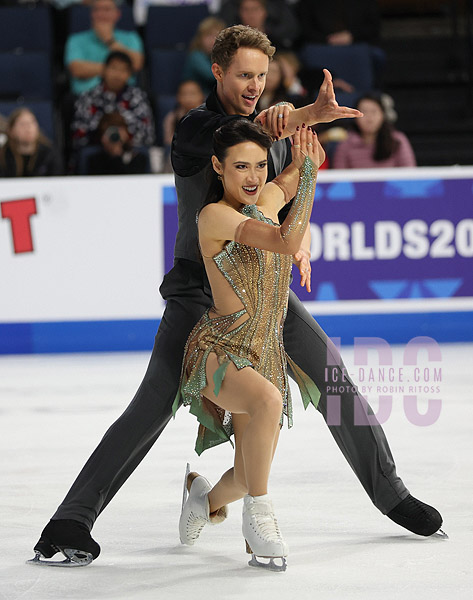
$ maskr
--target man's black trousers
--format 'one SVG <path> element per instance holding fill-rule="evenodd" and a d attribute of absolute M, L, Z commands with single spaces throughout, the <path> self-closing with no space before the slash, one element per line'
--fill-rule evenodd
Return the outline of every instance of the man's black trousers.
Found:
<path fill-rule="evenodd" d="M 156 337 L 150 361 L 142 383 L 128 408 L 108 430 L 76 479 L 53 519 L 74 519 L 84 523 L 91 529 L 96 519 L 145 456 L 171 418 L 171 408 L 177 391 L 185 343 L 191 330 L 211 303 L 210 289 L 203 282 L 202 266 L 190 261 L 179 261 L 165 278 L 160 290 L 167 303 Z M 295 362 L 316 384 L 322 392 L 318 408 L 327 421 L 327 409 L 330 422 L 341 423 L 328 426 L 336 442 L 374 504 L 384 515 L 408 495 L 408 491 L 396 473 L 394 461 L 381 425 L 372 423 L 373 416 L 366 425 L 355 424 L 354 413 L 367 414 L 366 400 L 360 398 L 351 379 L 341 382 L 343 365 L 331 341 L 291 291 L 284 331 L 284 342 L 287 353 Z M 338 394 L 326 393 L 327 387 L 343 385 L 345 392 Z M 314 475 L 318 467 L 314 463 Z"/>

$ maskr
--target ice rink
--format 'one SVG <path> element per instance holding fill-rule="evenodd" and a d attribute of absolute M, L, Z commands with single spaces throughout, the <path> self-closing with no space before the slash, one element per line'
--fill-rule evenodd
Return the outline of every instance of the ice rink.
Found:
<path fill-rule="evenodd" d="M 185 462 L 214 482 L 233 460 L 229 443 L 204 453 L 199 459 L 193 450 L 197 422 L 185 409 L 180 410 L 151 451 L 99 519 L 92 533 L 103 549 L 99 558 L 88 567 L 71 569 L 41 568 L 25 564 L 41 531 L 103 433 L 128 404 L 142 378 L 148 359 L 148 353 L 75 355 L 7 356 L 0 358 L 1 465 L 1 527 L 0 598 L 7 600 L 121 599 L 197 600 L 210 598 L 267 599 L 421 599 L 472 598 L 473 580 L 473 472 L 472 433 L 473 411 L 473 345 L 442 345 L 441 415 L 434 424 L 424 427 L 410 423 L 404 411 L 402 394 L 394 393 L 392 413 L 384 425 L 399 473 L 412 494 L 440 509 L 450 540 L 426 539 L 410 534 L 381 515 L 371 503 L 333 441 L 323 419 L 311 406 L 305 413 L 295 392 L 294 428 L 282 432 L 272 472 L 270 489 L 281 529 L 291 549 L 286 573 L 271 573 L 248 567 L 241 530 L 241 503 L 232 504 L 229 518 L 224 524 L 204 530 L 199 543 L 191 548 L 180 546 L 177 530 Z M 343 357 L 356 380 L 352 348 L 343 348 Z M 376 411 L 378 397 L 368 396 Z M 394 355 L 400 358 L 403 348 L 397 347 Z"/>

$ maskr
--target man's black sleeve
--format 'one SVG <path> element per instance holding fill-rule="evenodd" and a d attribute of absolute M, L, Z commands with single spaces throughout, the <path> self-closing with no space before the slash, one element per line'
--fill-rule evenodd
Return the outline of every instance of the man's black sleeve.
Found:
<path fill-rule="evenodd" d="M 213 152 L 213 134 L 216 129 L 233 119 L 242 117 L 238 115 L 223 115 L 209 110 L 204 107 L 200 107 L 190 111 L 180 122 L 177 127 L 173 139 L 171 153 L 171 161 L 174 172 L 181 177 L 188 177 L 196 174 L 208 165 Z"/>

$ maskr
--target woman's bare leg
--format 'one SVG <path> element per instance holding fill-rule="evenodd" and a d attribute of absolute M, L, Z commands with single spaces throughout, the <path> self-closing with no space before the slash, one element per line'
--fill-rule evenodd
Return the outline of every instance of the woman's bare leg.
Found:
<path fill-rule="evenodd" d="M 220 507 L 242 498 L 248 493 L 248 486 L 246 480 L 246 476 L 241 447 L 241 441 L 244 429 L 247 425 L 249 421 L 248 415 L 232 415 L 235 440 L 235 454 L 234 467 L 225 472 L 217 484 L 214 486 L 209 494 L 210 512 L 216 512 Z M 276 429 L 272 455 L 273 459 L 275 453 L 279 436 L 280 428 Z"/>
<path fill-rule="evenodd" d="M 279 430 L 279 423 L 282 411 L 282 399 L 279 390 L 270 382 L 250 367 L 239 370 L 231 363 L 228 367 L 218 398 L 213 393 L 213 374 L 219 365 L 215 354 L 210 354 L 207 363 L 207 381 L 212 382 L 201 392 L 213 402 L 225 410 L 231 411 L 235 418 L 236 430 L 236 443 L 235 466 L 227 472 L 209 494 L 210 510 L 214 511 L 227 503 L 237 499 L 248 493 L 254 497 L 266 494 L 270 469 Z"/>

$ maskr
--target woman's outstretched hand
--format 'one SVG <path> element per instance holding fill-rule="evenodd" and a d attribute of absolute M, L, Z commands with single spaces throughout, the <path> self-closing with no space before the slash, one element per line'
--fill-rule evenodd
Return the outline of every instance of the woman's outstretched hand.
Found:
<path fill-rule="evenodd" d="M 311 128 L 306 127 L 304 123 L 301 127 L 297 127 L 293 137 L 292 154 L 293 163 L 299 170 L 307 156 L 313 163 L 317 170 L 325 160 L 325 153 L 319 141 L 316 133 Z"/>

